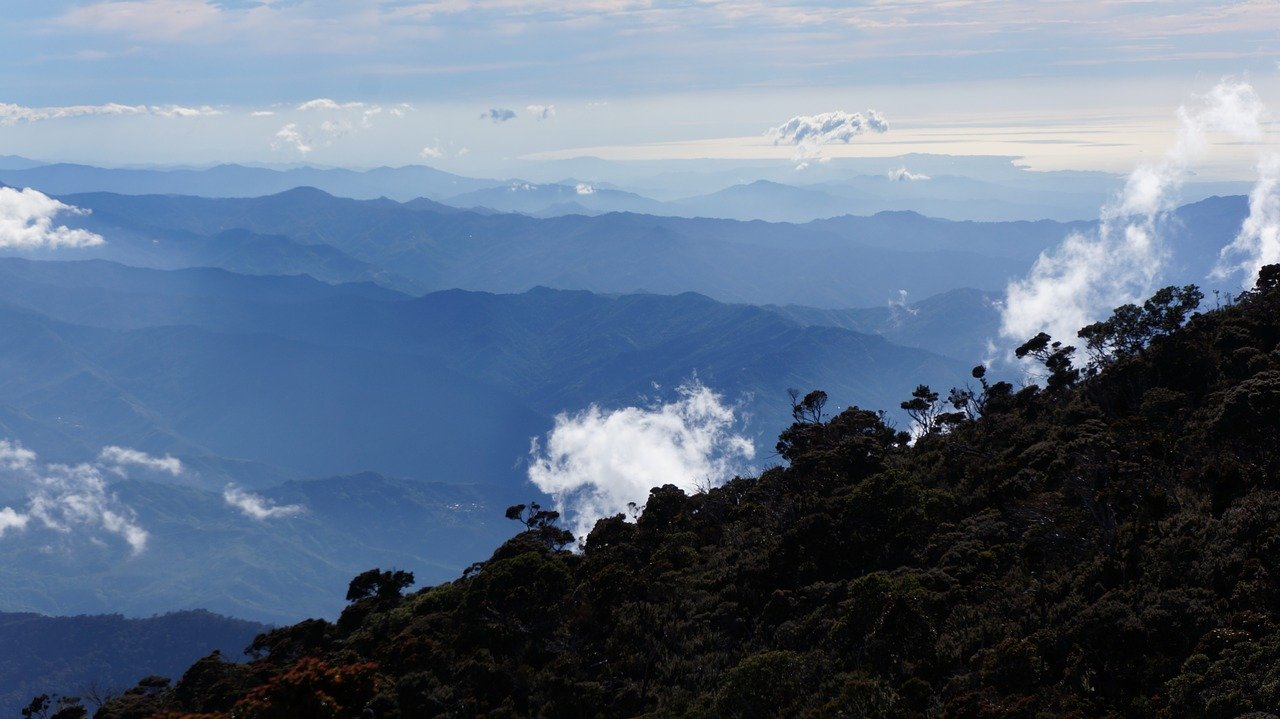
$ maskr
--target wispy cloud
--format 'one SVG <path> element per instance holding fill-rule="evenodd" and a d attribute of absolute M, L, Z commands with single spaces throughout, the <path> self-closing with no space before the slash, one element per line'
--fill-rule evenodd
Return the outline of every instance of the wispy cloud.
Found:
<path fill-rule="evenodd" d="M 115 103 L 92 105 L 78 105 L 43 107 L 30 107 L 16 104 L 0 103 L 0 125 L 12 126 L 21 123 L 32 123 L 92 116 L 130 116 L 147 115 L 165 118 L 185 118 L 204 117 L 222 115 L 223 111 L 207 105 L 196 107 L 189 107 L 177 105 L 130 105 Z"/>
<path fill-rule="evenodd" d="M 117 446 L 108 446 L 103 448 L 98 457 L 98 462 L 111 468 L 119 474 L 124 474 L 125 469 L 130 466 L 135 466 L 154 471 L 166 473 L 175 477 L 182 476 L 184 469 L 180 460 L 167 454 L 163 457 L 157 457 L 135 449 Z"/>
<path fill-rule="evenodd" d="M 1069 342 L 1080 328 L 1107 315 L 1117 306 L 1142 300 L 1154 290 L 1168 254 L 1159 223 L 1173 207 L 1192 163 L 1206 151 L 1209 133 L 1223 133 L 1237 139 L 1256 140 L 1262 136 L 1261 122 L 1265 109 L 1251 84 L 1229 80 L 1216 85 L 1209 93 L 1178 109 L 1179 135 L 1160 161 L 1140 165 L 1131 173 L 1121 194 L 1102 211 L 1096 232 L 1070 234 L 1057 249 L 1041 253 L 1027 278 L 1009 283 L 1002 312 L 1001 335 L 1020 342 L 1042 331 Z"/>
<path fill-rule="evenodd" d="M 746 468 L 741 465 L 755 456 L 752 441 L 735 431 L 735 409 L 710 389 L 695 381 L 679 388 L 677 400 L 647 407 L 630 407 L 607 411 L 593 405 L 579 413 L 558 415 L 544 445 L 535 439 L 531 448 L 530 480 L 541 490 L 553 496 L 558 507 L 566 511 L 576 537 L 584 538 L 598 519 L 626 511 L 629 502 L 643 504 L 652 488 L 669 483 L 691 492 L 705 486 L 718 485 Z"/>
<path fill-rule="evenodd" d="M 100 245 L 104 243 L 102 236 L 86 230 L 54 225 L 54 220 L 59 214 L 78 215 L 88 215 L 89 211 L 69 205 L 29 188 L 21 190 L 0 186 L 0 248 L 34 249 L 43 248 L 74 248 Z"/>
<path fill-rule="evenodd" d="M 1258 179 L 1249 196 L 1249 213 L 1238 234 L 1230 244 L 1223 248 L 1213 274 L 1220 280 L 1238 272 L 1242 278 L 1242 286 L 1248 290 L 1255 285 L 1261 268 L 1266 265 L 1280 262 L 1280 154 L 1265 155 L 1258 163 Z"/>
<path fill-rule="evenodd" d="M 107 485 L 103 471 L 113 468 L 102 461 L 72 465 L 40 463 L 35 453 L 10 440 L 0 440 L 0 460 L 3 464 L 3 470 L 27 489 L 27 505 L 21 510 L 10 507 L 0 508 L 0 538 L 10 531 L 23 531 L 34 525 L 68 535 L 78 531 L 93 535 L 100 532 L 116 535 L 125 541 L 135 555 L 145 551 L 150 535 L 138 522 L 134 511 L 120 501 Z M 103 450 L 102 457 L 133 459 L 150 457 L 144 453 L 122 447 L 110 447 Z"/>
<path fill-rule="evenodd" d="M 246 516 L 259 521 L 264 521 L 268 519 L 288 517 L 302 513 L 305 509 L 300 505 L 276 505 L 268 499 L 244 490 L 230 483 L 224 490 L 223 497 L 226 504 L 238 510 Z"/>

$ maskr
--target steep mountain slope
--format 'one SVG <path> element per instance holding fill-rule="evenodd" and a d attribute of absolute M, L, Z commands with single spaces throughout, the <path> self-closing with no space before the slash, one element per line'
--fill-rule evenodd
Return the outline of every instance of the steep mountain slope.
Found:
<path fill-rule="evenodd" d="M 565 551 L 553 517 L 537 517 L 486 561 L 457 580 L 402 596 L 404 577 L 389 571 L 362 574 L 349 586 L 350 605 L 336 623 L 310 622 L 277 630 L 257 642 L 263 656 L 247 667 L 209 659 L 192 667 L 174 690 L 108 706 L 100 716 L 272 716 L 323 710 L 336 717 L 518 716 L 869 717 L 1199 716 L 1223 719 L 1272 716 L 1280 707 L 1280 553 L 1280 354 L 1280 266 L 1273 265 L 1238 303 L 1189 319 L 1176 292 L 1136 310 L 1141 322 L 1115 322 L 1094 328 L 1089 364 L 1041 336 L 1020 349 L 1045 363 L 1045 387 L 986 383 L 954 407 L 923 396 L 917 407 L 931 428 L 913 444 L 861 409 L 827 416 L 818 392 L 799 401 L 777 448 L 791 464 L 690 497 L 673 486 L 654 488 L 637 522 L 620 515 L 597 522 L 580 555 Z"/>

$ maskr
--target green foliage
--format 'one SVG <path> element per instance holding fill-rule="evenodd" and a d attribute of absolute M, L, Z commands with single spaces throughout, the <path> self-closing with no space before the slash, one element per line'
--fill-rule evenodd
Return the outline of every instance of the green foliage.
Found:
<path fill-rule="evenodd" d="M 508 510 L 525 529 L 455 582 L 380 601 L 358 600 L 336 625 L 320 622 L 272 631 L 253 643 L 259 659 L 245 667 L 204 659 L 173 687 L 147 694 L 157 713 L 280 717 L 285 708 L 333 717 L 949 717 L 1268 717 L 1280 710 L 1280 358 L 1280 268 L 1267 268 L 1257 288 L 1230 305 L 1186 319 L 1199 297 L 1193 287 L 1168 291 L 1090 331 L 1108 359 L 1084 374 L 1072 362 L 1073 350 L 1042 334 L 1018 349 L 1047 368 L 1046 387 L 989 384 L 981 367 L 972 373 L 979 387 L 954 390 L 947 398 L 922 385 L 909 402 L 927 430 L 912 443 L 875 413 L 853 407 L 828 418 L 823 393 L 792 394 L 793 424 L 779 437 L 778 452 L 789 464 L 690 497 L 671 485 L 655 488 L 634 524 L 622 515 L 601 519 L 576 554 L 541 534 L 556 518 L 533 506 Z"/>

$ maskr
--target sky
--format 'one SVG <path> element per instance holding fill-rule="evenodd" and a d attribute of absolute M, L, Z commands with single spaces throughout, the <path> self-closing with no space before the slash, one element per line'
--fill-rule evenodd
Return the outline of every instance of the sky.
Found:
<path fill-rule="evenodd" d="M 0 45 L 0 154 L 108 165 L 258 163 L 362 167 L 424 163 L 474 175 L 501 173 L 530 160 L 594 155 L 610 159 L 771 158 L 789 162 L 809 156 L 892 156 L 913 152 L 1015 156 L 1032 169 L 1096 169 L 1121 172 L 1168 144 L 1177 106 L 1228 76 L 1249 79 L 1264 101 L 1280 103 L 1280 2 L 1269 0 L 1218 3 L 1156 0 L 1005 2 L 978 0 L 874 0 L 867 2 L 596 0 L 439 0 L 432 2 L 361 0 L 43 0 L 6 3 Z M 797 144 L 768 133 L 794 117 L 839 112 L 870 117 L 873 110 L 888 126 L 828 142 Z M 1205 173 L 1223 179 L 1246 179 L 1256 151 L 1225 143 Z"/>

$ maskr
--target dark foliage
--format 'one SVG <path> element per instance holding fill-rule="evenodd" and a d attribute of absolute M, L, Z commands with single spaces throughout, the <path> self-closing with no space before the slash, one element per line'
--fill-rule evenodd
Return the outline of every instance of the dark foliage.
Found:
<path fill-rule="evenodd" d="M 873 413 L 853 407 L 827 419 L 820 393 L 793 397 L 795 423 L 779 440 L 778 450 L 791 464 L 690 497 L 671 486 L 656 488 L 634 524 L 621 515 L 599 521 L 578 555 L 542 540 L 528 520 L 537 508 L 511 510 L 528 527 L 461 579 L 377 604 L 357 600 L 337 623 L 311 622 L 273 632 L 255 642 L 260 658 L 246 666 L 204 659 L 173 687 L 148 696 L 154 714 L 215 716 L 450 717 L 1008 717 L 1265 717 L 1280 709 L 1280 270 L 1269 267 L 1256 289 L 1227 307 L 1189 318 L 1193 287 L 1157 295 L 1152 307 L 1089 331 L 1106 358 L 1092 374 L 1074 368 L 1071 348 L 1039 336 L 1018 351 L 1047 365 L 1046 386 L 1017 390 L 974 373 L 980 387 L 955 390 L 946 400 L 924 386 L 907 403 L 931 424 L 912 444 Z"/>

